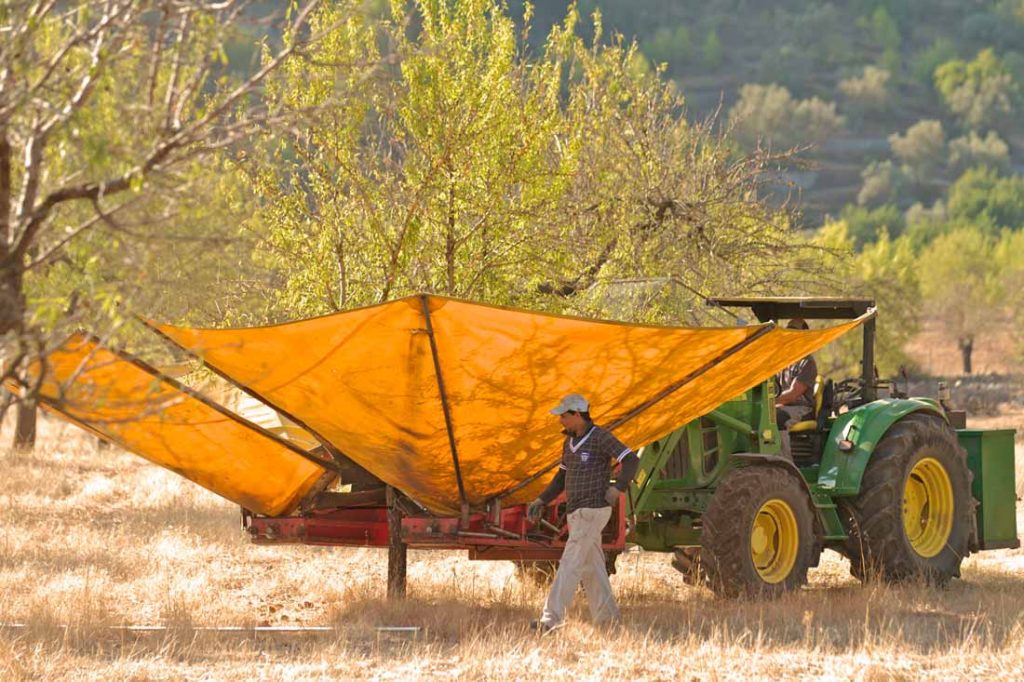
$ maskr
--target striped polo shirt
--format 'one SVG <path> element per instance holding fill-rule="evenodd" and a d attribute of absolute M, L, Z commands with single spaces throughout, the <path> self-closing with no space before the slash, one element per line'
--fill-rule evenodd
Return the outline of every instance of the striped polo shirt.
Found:
<path fill-rule="evenodd" d="M 633 451 L 621 442 L 610 432 L 599 426 L 591 425 L 585 433 L 578 438 L 567 436 L 563 445 L 563 452 L 560 467 L 565 473 L 565 490 L 567 501 L 567 513 L 582 508 L 599 508 L 609 506 L 604 496 L 611 482 L 613 462 L 620 462 Z"/>

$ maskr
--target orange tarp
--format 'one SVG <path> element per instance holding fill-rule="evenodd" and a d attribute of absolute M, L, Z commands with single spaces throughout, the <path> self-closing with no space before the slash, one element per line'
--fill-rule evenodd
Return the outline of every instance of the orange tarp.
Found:
<path fill-rule="evenodd" d="M 255 512 L 275 516 L 292 510 L 326 470 L 304 456 L 303 450 L 258 429 L 130 356 L 108 350 L 82 335 L 74 335 L 46 358 L 44 379 L 39 392 L 40 404 L 70 421 L 153 462 L 167 468 Z M 38 363 L 33 369 L 37 377 L 40 370 Z"/>
<path fill-rule="evenodd" d="M 380 305 L 282 325 L 242 329 L 197 329 L 151 324 L 155 329 L 376 475 L 436 513 L 457 513 L 463 498 L 474 506 L 514 488 L 509 503 L 531 500 L 546 483 L 547 475 L 521 488 L 515 488 L 558 461 L 562 437 L 557 419 L 547 411 L 567 392 L 580 392 L 590 399 L 595 422 L 613 425 L 618 438 L 635 448 L 659 438 L 757 384 L 860 324 L 868 316 L 826 329 L 806 331 L 775 329 L 773 324 L 722 328 L 677 328 L 633 325 L 563 317 L 477 304 L 434 296 L 415 296 Z"/>

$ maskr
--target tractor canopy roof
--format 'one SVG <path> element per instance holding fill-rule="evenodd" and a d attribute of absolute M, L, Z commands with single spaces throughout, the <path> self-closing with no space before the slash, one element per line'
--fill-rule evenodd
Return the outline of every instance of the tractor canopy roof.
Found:
<path fill-rule="evenodd" d="M 794 318 L 815 319 L 855 319 L 864 315 L 876 305 L 874 299 L 858 298 L 828 297 L 743 297 L 739 298 L 706 298 L 706 305 L 720 307 L 739 307 L 751 309 L 759 321 L 763 322 Z"/>

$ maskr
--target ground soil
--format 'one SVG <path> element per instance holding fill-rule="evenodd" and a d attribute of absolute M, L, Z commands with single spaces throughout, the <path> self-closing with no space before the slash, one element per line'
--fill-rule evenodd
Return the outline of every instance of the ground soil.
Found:
<path fill-rule="evenodd" d="M 410 552 L 410 599 L 394 604 L 384 600 L 386 552 L 372 549 L 250 545 L 240 531 L 237 507 L 172 474 L 116 449 L 97 450 L 94 441 L 74 428 L 45 418 L 35 453 L 0 452 L 0 623 L 21 625 L 0 630 L 0 679 L 436 679 L 876 679 L 1024 678 L 1024 550 L 982 552 L 965 560 L 962 578 L 941 591 L 921 585 L 863 587 L 849 576 L 846 560 L 828 551 L 805 589 L 772 602 L 724 601 L 703 589 L 685 586 L 664 555 L 634 551 L 623 556 L 612 582 L 625 618 L 622 627 L 608 632 L 589 625 L 581 597 L 565 629 L 541 639 L 526 629 L 545 598 L 542 589 L 517 581 L 510 563 L 471 562 L 459 552 Z M 207 626 L 326 626 L 328 631 L 266 634 L 209 632 Z M 142 634 L 113 629 L 123 624 L 154 624 L 164 629 Z M 415 635 L 395 634 L 380 627 L 417 626 Z M 1018 491 L 1024 489 L 1024 459 L 1018 451 Z M 1019 414 L 992 417 L 1016 424 Z M 1019 507 L 1018 526 L 1024 529 L 1024 507 Z"/>

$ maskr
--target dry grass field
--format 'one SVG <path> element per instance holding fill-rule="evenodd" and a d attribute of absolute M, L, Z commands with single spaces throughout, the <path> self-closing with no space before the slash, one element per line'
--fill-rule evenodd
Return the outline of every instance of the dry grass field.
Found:
<path fill-rule="evenodd" d="M 366 549 L 252 546 L 241 535 L 236 507 L 172 474 L 116 449 L 97 452 L 91 439 L 57 421 L 44 420 L 40 446 L 31 454 L 0 450 L 0 622 L 25 626 L 0 631 L 0 679 L 414 679 L 418 678 L 583 679 L 1012 679 L 1024 679 L 1024 550 L 1001 550 L 968 558 L 963 578 L 942 591 L 921 586 L 863 587 L 849 577 L 844 560 L 828 551 L 807 589 L 772 603 L 723 602 L 704 590 L 684 586 L 663 555 L 633 553 L 622 556 L 613 584 L 623 609 L 624 625 L 609 632 L 590 627 L 580 602 L 570 625 L 552 637 L 538 638 L 526 630 L 544 598 L 541 589 L 518 582 L 507 563 L 472 563 L 459 553 L 410 553 L 410 598 L 402 604 L 384 601 L 385 553 Z M 205 626 L 330 625 L 329 632 L 276 634 L 212 633 Z M 380 633 L 378 626 L 420 626 L 416 639 Z M 129 633 L 114 627 L 125 624 L 166 625 L 153 633 Z M 1024 490 L 1024 466 L 1018 453 L 1018 491 Z"/>

